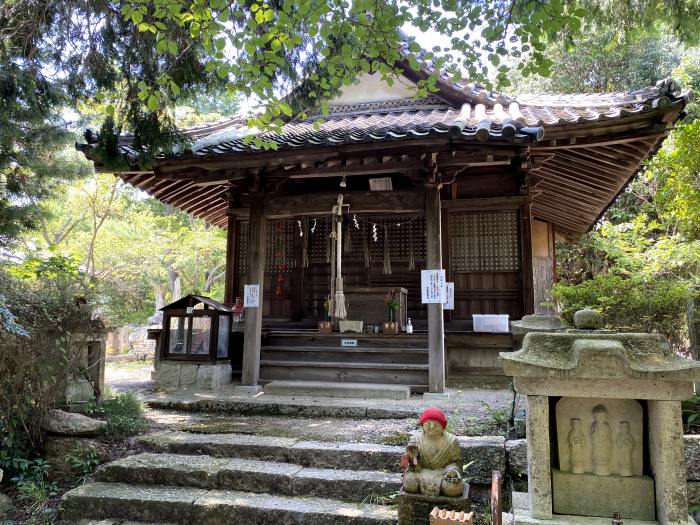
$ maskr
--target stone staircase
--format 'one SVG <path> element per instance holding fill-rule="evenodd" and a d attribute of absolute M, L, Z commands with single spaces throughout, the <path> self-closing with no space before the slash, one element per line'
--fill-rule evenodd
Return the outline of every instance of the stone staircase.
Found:
<path fill-rule="evenodd" d="M 221 524 L 294 525 L 387 525 L 396 523 L 396 510 L 382 503 L 394 502 L 393 495 L 400 489 L 399 458 L 403 447 L 362 443 L 326 443 L 274 437 L 237 434 L 194 434 L 183 432 L 163 432 L 140 437 L 139 442 L 151 451 L 118 460 L 104 466 L 95 474 L 95 481 L 72 490 L 63 497 L 62 518 L 71 523 L 118 523 L 124 520 L 145 523 L 216 525 Z"/>
<path fill-rule="evenodd" d="M 300 381 L 392 384 L 409 386 L 413 393 L 425 392 L 428 387 L 428 343 L 426 334 L 400 334 L 396 335 L 340 333 L 324 334 L 313 331 L 269 331 L 264 336 L 261 350 L 260 379 L 262 383 L 274 381 Z M 357 347 L 342 347 L 342 339 L 355 340 Z"/>
<path fill-rule="evenodd" d="M 67 493 L 62 503 L 62 519 L 83 525 L 125 525 L 129 523 L 220 525 L 383 525 L 396 524 L 395 496 L 401 485 L 400 462 L 404 447 L 369 443 L 347 443 L 308 441 L 302 439 L 243 434 L 204 434 L 175 431 L 165 431 L 139 437 L 138 442 L 148 451 L 112 462 L 99 469 L 93 481 Z M 473 497 L 487 495 L 492 469 L 505 473 L 505 440 L 501 437 L 459 437 L 464 462 L 470 465 L 467 475 Z"/>

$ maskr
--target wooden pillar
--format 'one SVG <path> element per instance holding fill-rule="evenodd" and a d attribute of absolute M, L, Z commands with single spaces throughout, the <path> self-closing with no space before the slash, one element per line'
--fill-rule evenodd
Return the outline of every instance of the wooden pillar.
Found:
<path fill-rule="evenodd" d="M 526 203 L 520 206 L 521 242 L 521 258 L 522 270 L 521 270 L 523 302 L 523 315 L 529 315 L 535 312 L 534 300 L 532 239 L 530 202 L 529 199 Z"/>
<path fill-rule="evenodd" d="M 238 223 L 236 216 L 228 215 L 226 258 L 225 279 L 224 304 L 230 307 L 234 305 L 237 291 L 236 284 L 236 274 L 238 266 L 238 233 L 237 229 Z"/>
<path fill-rule="evenodd" d="M 428 332 L 429 354 L 429 393 L 443 393 L 445 386 L 445 362 L 443 304 L 428 304 Z M 442 269 L 441 211 L 440 196 L 439 189 L 436 187 L 426 190 L 426 238 L 427 269 Z"/>
<path fill-rule="evenodd" d="M 256 284 L 260 286 L 259 295 L 259 306 L 245 308 L 244 346 L 243 350 L 242 379 L 241 384 L 245 387 L 257 387 L 259 379 L 262 319 L 263 315 L 264 277 L 266 254 L 266 220 L 263 214 L 263 199 L 259 197 L 251 203 L 249 225 L 249 234 L 247 268 L 247 284 Z"/>

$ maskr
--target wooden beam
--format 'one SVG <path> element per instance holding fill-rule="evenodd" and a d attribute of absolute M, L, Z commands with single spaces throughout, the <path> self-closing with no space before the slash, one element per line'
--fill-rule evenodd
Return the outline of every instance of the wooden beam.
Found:
<path fill-rule="evenodd" d="M 248 259 L 247 264 L 247 283 L 259 285 L 259 306 L 246 308 L 245 315 L 244 342 L 241 386 L 257 387 L 259 380 L 262 319 L 263 318 L 264 274 L 266 255 L 267 234 L 266 221 L 263 211 L 264 199 L 258 196 L 251 207 L 251 214 L 249 224 Z"/>
<path fill-rule="evenodd" d="M 265 199 L 265 209 L 264 214 L 267 219 L 276 219 L 293 218 L 297 216 L 315 216 L 328 215 L 330 209 L 329 204 L 337 201 L 338 194 L 342 193 L 344 197 L 344 203 L 349 204 L 351 213 L 415 213 L 423 211 L 425 204 L 423 191 L 356 192 L 341 191 L 340 187 L 338 192 L 325 192 L 290 195 L 278 195 L 270 196 Z M 238 214 L 240 209 L 230 209 L 230 213 Z"/>
<path fill-rule="evenodd" d="M 441 202 L 441 208 L 455 211 L 462 210 L 468 211 L 473 210 L 489 210 L 516 209 L 524 202 L 528 202 L 528 197 L 524 196 L 508 196 L 504 197 L 480 198 L 469 198 L 446 200 Z"/>
<path fill-rule="evenodd" d="M 236 280 L 236 274 L 238 266 L 238 257 L 237 248 L 239 244 L 236 229 L 237 221 L 235 217 L 231 216 L 228 219 L 226 254 L 225 277 L 224 304 L 230 307 L 235 304 L 235 298 L 237 291 L 235 287 Z"/>
<path fill-rule="evenodd" d="M 428 304 L 428 333 L 429 355 L 429 393 L 443 393 L 445 388 L 445 360 L 443 304 Z M 426 233 L 426 241 L 427 269 L 442 269 L 441 210 L 439 188 L 427 188 L 425 195 Z"/>

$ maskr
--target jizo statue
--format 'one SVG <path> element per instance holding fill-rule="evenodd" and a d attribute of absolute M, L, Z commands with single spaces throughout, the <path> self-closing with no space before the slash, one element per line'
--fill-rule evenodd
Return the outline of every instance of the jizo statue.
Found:
<path fill-rule="evenodd" d="M 431 496 L 461 497 L 465 486 L 462 479 L 462 458 L 460 446 L 455 436 L 445 430 L 447 423 L 446 417 L 442 411 L 436 408 L 429 408 L 424 411 L 419 420 L 421 428 L 413 434 L 406 448 L 406 452 L 402 459 L 402 465 L 405 469 L 403 477 L 403 487 L 406 493 L 419 493 Z"/>

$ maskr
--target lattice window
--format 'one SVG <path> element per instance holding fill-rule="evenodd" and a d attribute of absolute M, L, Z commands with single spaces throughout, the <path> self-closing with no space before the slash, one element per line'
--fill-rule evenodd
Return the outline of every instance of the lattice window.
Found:
<path fill-rule="evenodd" d="M 450 217 L 451 269 L 456 272 L 509 272 L 518 271 L 520 267 L 518 213 L 514 211 L 474 212 L 465 212 L 453 213 Z"/>
<path fill-rule="evenodd" d="M 269 272 L 277 274 L 290 272 L 298 265 L 294 255 L 294 249 L 295 237 L 298 233 L 298 227 L 296 221 L 290 220 L 267 221 L 267 242 L 265 272 Z M 240 275 L 246 274 L 247 269 L 247 261 L 249 226 L 248 222 L 242 222 L 238 241 L 239 251 L 238 264 Z"/>

